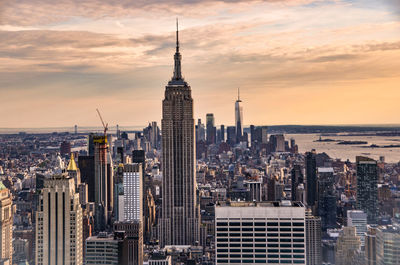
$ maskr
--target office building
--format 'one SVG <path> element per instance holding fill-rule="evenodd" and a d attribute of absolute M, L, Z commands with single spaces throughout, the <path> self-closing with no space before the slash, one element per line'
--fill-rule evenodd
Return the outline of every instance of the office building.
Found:
<path fill-rule="evenodd" d="M 348 210 L 347 213 L 347 226 L 352 226 L 356 228 L 356 233 L 358 237 L 359 235 L 361 242 L 361 247 L 364 247 L 365 237 L 366 232 L 367 234 L 367 216 L 363 211 L 359 210 Z"/>
<path fill-rule="evenodd" d="M 394 265 L 400 264 L 400 227 L 396 225 L 394 226 L 390 225 L 388 226 L 382 226 L 377 229 L 376 234 L 376 265 Z"/>
<path fill-rule="evenodd" d="M 98 236 L 92 236 L 86 239 L 85 246 L 85 254 L 86 252 L 85 260 L 85 264 L 87 265 L 91 264 L 96 265 L 100 264 L 115 265 L 125 265 L 123 258 L 124 254 L 124 233 L 107 234 L 106 232 L 100 232 Z"/>
<path fill-rule="evenodd" d="M 191 89 L 187 82 L 183 79 L 181 71 L 181 55 L 179 51 L 178 29 L 176 33 L 177 41 L 176 46 L 174 74 L 166 87 L 163 103 L 162 132 L 162 169 L 163 173 L 162 190 L 162 216 L 160 220 L 160 233 L 159 237 L 161 247 L 168 245 L 191 245 L 199 240 L 199 209 L 197 205 L 196 190 L 195 165 L 194 127 L 193 110 L 193 100 L 191 94 Z"/>
<path fill-rule="evenodd" d="M 215 114 L 209 113 L 207 114 L 206 115 L 206 129 L 207 133 L 206 136 L 207 144 L 215 144 L 216 142 L 216 131 L 214 115 Z"/>
<path fill-rule="evenodd" d="M 56 175 L 51 178 L 44 181 L 44 186 L 39 197 L 38 211 L 36 213 L 36 265 L 47 264 L 73 264 L 78 265 L 83 263 L 83 241 L 82 236 L 83 232 L 82 227 L 83 222 L 82 215 L 82 210 L 79 201 L 79 195 L 75 190 L 75 186 L 74 179 L 69 176 L 65 173 L 61 175 Z"/>
<path fill-rule="evenodd" d="M 337 240 L 335 251 L 335 264 L 338 265 L 347 265 L 352 264 L 353 259 L 354 257 L 357 253 L 361 245 L 361 243 L 360 239 L 356 234 L 356 228 L 354 227 L 343 227 L 343 231 L 342 232 L 339 236 Z"/>
<path fill-rule="evenodd" d="M 227 129 L 227 143 L 230 145 L 234 145 L 236 142 L 236 127 L 232 126 L 228 126 Z"/>
<path fill-rule="evenodd" d="M 222 125 L 220 127 L 220 133 L 221 139 L 220 137 L 220 142 L 225 142 L 225 127 L 226 126 Z"/>
<path fill-rule="evenodd" d="M 238 97 L 235 103 L 235 117 L 236 135 L 236 141 L 237 143 L 241 142 L 243 134 L 243 109 L 240 98 L 240 91 L 238 87 Z"/>
<path fill-rule="evenodd" d="M 135 221 L 114 222 L 114 231 L 116 232 L 120 231 L 124 232 L 125 236 L 124 247 L 124 253 L 123 257 L 124 261 L 124 264 L 129 265 L 143 265 L 143 236 L 142 221 L 133 220 Z"/>
<path fill-rule="evenodd" d="M 306 260 L 305 209 L 303 204 L 289 201 L 281 202 L 241 202 L 217 203 L 215 207 L 216 239 L 216 264 L 229 264 L 233 263 L 252 264 L 282 263 L 291 264 L 305 264 Z"/>
<path fill-rule="evenodd" d="M 364 238 L 365 244 L 365 264 L 368 265 L 377 265 L 376 258 L 377 258 L 376 247 L 376 236 L 377 228 L 375 227 L 369 226 L 367 227 L 368 231 L 365 235 L 365 240 Z"/>
<path fill-rule="evenodd" d="M 322 235 L 321 230 L 321 218 L 313 216 L 311 210 L 307 209 L 305 213 L 306 217 L 306 241 L 307 265 L 322 265 L 322 250 L 321 245 L 322 247 L 321 239 Z"/>
<path fill-rule="evenodd" d="M 88 201 L 91 202 L 95 202 L 95 170 L 94 159 L 94 155 L 92 156 L 79 156 L 78 159 L 78 167 L 80 171 L 81 177 L 81 181 L 82 183 L 86 183 L 88 188 Z"/>
<path fill-rule="evenodd" d="M 333 168 L 327 167 L 325 168 L 318 168 L 318 200 L 317 204 L 318 208 L 318 214 L 321 218 L 322 224 L 322 230 L 325 231 L 328 229 L 336 228 L 336 213 L 337 209 L 336 202 L 336 197 L 334 187 L 334 172 Z"/>
<path fill-rule="evenodd" d="M 374 160 L 366 157 L 356 156 L 357 170 L 357 209 L 364 211 L 367 215 L 367 220 L 368 224 L 376 224 L 378 217 L 378 177 L 377 162 Z"/>
<path fill-rule="evenodd" d="M 151 257 L 150 257 L 148 261 L 149 265 L 172 265 L 171 256 L 169 256 L 164 253 L 153 253 Z"/>
<path fill-rule="evenodd" d="M 304 180 L 303 175 L 301 171 L 301 166 L 299 165 L 294 165 L 292 170 L 291 173 L 291 191 L 292 201 L 301 201 L 301 198 L 297 198 L 297 189 L 299 185 L 303 183 Z"/>
<path fill-rule="evenodd" d="M 203 123 L 202 125 L 201 119 L 198 119 L 198 123 L 195 127 L 196 131 L 196 143 L 197 143 L 201 141 L 206 141 L 206 136 L 205 127 Z"/>
<path fill-rule="evenodd" d="M 0 260 L 8 261 L 12 265 L 13 247 L 13 215 L 15 211 L 12 200 L 12 196 L 10 192 L 0 180 L 0 240 L 1 238 L 0 245 Z"/>
<path fill-rule="evenodd" d="M 316 158 L 316 154 L 315 150 L 310 151 L 312 152 L 307 152 L 305 161 L 306 165 L 306 196 L 307 204 L 308 206 L 313 208 L 315 206 L 317 199 L 317 177 Z"/>
<path fill-rule="evenodd" d="M 260 181 L 245 181 L 244 184 L 247 188 L 249 192 L 249 196 L 248 201 L 252 201 L 261 202 L 262 200 L 262 182 Z"/>

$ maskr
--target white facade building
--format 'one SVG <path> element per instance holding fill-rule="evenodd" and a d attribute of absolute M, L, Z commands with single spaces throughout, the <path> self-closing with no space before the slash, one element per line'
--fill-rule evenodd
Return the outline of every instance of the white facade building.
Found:
<path fill-rule="evenodd" d="M 124 165 L 123 180 L 123 187 L 124 191 L 123 200 L 123 211 L 124 221 L 142 221 L 143 212 L 142 208 L 142 165 L 139 163 L 132 164 Z"/>
<path fill-rule="evenodd" d="M 301 203 L 285 201 L 281 202 L 233 202 L 223 205 L 217 204 L 215 208 L 216 240 L 216 264 L 231 264 L 235 263 L 258 264 L 266 264 L 270 263 L 281 264 L 306 264 L 305 206 Z"/>

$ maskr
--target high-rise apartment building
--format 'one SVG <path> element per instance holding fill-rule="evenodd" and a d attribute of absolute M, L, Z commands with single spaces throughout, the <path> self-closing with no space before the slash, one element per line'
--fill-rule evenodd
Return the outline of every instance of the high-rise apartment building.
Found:
<path fill-rule="evenodd" d="M 123 191 L 124 205 L 123 209 L 124 213 L 124 221 L 138 221 L 142 222 L 143 216 L 143 203 L 142 184 L 142 165 L 137 163 L 131 164 L 124 165 L 123 180 Z"/>
<path fill-rule="evenodd" d="M 305 161 L 306 167 L 306 195 L 307 205 L 310 207 L 314 207 L 316 203 L 317 199 L 317 177 L 316 158 L 316 154 L 315 150 L 310 151 L 312 152 L 307 152 Z"/>
<path fill-rule="evenodd" d="M 51 178 L 44 181 L 44 186 L 39 197 L 38 211 L 36 213 L 36 265 L 43 265 L 62 264 L 81 265 L 83 262 L 83 241 L 82 237 L 83 233 L 82 227 L 83 223 L 82 214 L 82 209 L 79 202 L 79 195 L 75 190 L 75 185 L 74 180 L 65 173 L 61 175 L 56 175 Z"/>
<path fill-rule="evenodd" d="M 356 233 L 358 237 L 359 235 L 361 242 L 361 246 L 364 247 L 365 243 L 365 235 L 367 232 L 367 216 L 363 211 L 359 210 L 348 210 L 347 213 L 347 226 L 352 226 L 356 228 Z"/>
<path fill-rule="evenodd" d="M 235 117 L 236 135 L 236 142 L 238 143 L 242 140 L 243 132 L 243 107 L 241 103 L 242 102 L 240 99 L 240 91 L 238 87 L 238 97 L 235 103 Z"/>
<path fill-rule="evenodd" d="M 181 71 L 181 55 L 179 51 L 178 29 L 176 35 L 176 52 L 174 58 L 175 62 L 174 73 L 172 78 L 166 87 L 163 103 L 162 132 L 162 168 L 163 172 L 162 193 L 162 216 L 160 220 L 160 245 L 190 245 L 199 240 L 199 232 L 200 228 L 199 219 L 199 210 L 197 204 L 195 169 L 194 123 L 193 112 L 193 100 L 191 94 L 191 89 L 187 82 L 183 79 Z"/>
<path fill-rule="evenodd" d="M 13 215 L 15 210 L 13 204 L 12 200 L 12 196 L 10 192 L 4 185 L 0 180 L 0 260 L 9 262 L 9 264 L 12 264 L 13 248 Z"/>
<path fill-rule="evenodd" d="M 230 264 L 234 263 L 245 264 L 267 264 L 271 263 L 286 264 L 306 264 L 306 254 L 305 209 L 302 203 L 286 201 L 281 202 L 233 202 L 225 204 L 218 203 L 215 207 L 216 241 L 216 264 Z"/>
<path fill-rule="evenodd" d="M 322 230 L 325 231 L 336 227 L 336 208 L 337 210 L 336 201 L 336 197 L 334 187 L 334 172 L 333 168 L 329 167 L 322 168 L 318 168 L 317 173 L 318 171 L 318 188 L 317 193 L 318 191 L 318 200 L 317 204 L 318 208 L 317 213 L 321 217 L 322 225 Z"/>
<path fill-rule="evenodd" d="M 307 209 L 305 215 L 306 213 L 306 241 L 307 265 L 322 265 L 322 248 L 321 239 L 322 235 L 321 230 L 321 218 L 313 216 L 311 210 Z"/>
<path fill-rule="evenodd" d="M 95 177 L 95 214 L 96 212 L 95 221 L 95 229 L 98 231 L 103 231 L 108 224 L 113 210 L 113 188 L 114 190 L 113 168 L 111 156 L 109 152 L 109 136 L 93 136 L 94 148 L 94 155 Z"/>
<path fill-rule="evenodd" d="M 377 162 L 374 160 L 366 157 L 356 156 L 357 170 L 357 209 L 364 211 L 367 215 L 368 224 L 376 224 L 378 217 L 378 175 Z"/>

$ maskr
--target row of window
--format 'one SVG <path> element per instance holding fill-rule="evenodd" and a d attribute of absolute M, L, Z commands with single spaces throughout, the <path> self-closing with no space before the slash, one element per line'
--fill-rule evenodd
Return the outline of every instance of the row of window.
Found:
<path fill-rule="evenodd" d="M 261 233 L 221 233 L 217 233 L 217 237 L 260 237 L 300 237 L 304 237 L 304 233 Z"/>
<path fill-rule="evenodd" d="M 236 248 L 229 249 L 223 248 L 219 248 L 218 247 L 217 252 L 253 252 L 264 253 L 266 252 L 266 248 L 258 249 L 251 248 L 247 249 L 234 249 Z M 304 244 L 267 244 L 267 247 L 270 248 L 304 248 Z M 267 249 L 269 253 L 271 249 Z"/>
<path fill-rule="evenodd" d="M 219 254 L 218 253 L 217 258 L 229 258 L 227 257 L 234 258 L 270 258 L 293 259 L 291 258 L 300 259 L 298 258 L 303 259 L 305 258 L 305 255 L 299 255 L 279 254 L 267 254 L 269 255 L 263 254 L 254 254 L 256 255 L 250 254 L 229 254 L 231 255 L 225 254 Z"/>
<path fill-rule="evenodd" d="M 221 222 L 217 222 L 217 226 L 304 226 L 304 222 L 261 222 Z"/>
<path fill-rule="evenodd" d="M 293 264 L 291 263 L 298 264 L 305 264 L 305 261 L 303 260 L 262 260 L 245 260 L 247 259 L 241 260 L 237 260 L 233 259 L 229 260 L 222 259 L 218 259 L 217 262 L 218 264 L 225 263 L 231 263 L 229 264 L 236 263 L 249 263 L 266 264 L 270 263 L 271 264 Z"/>
<path fill-rule="evenodd" d="M 287 227 L 279 227 L 281 228 L 275 227 L 270 227 L 267 228 L 263 227 L 255 227 L 257 228 L 249 227 L 241 227 L 243 228 L 237 227 L 217 227 L 217 231 L 290 231 L 304 232 L 304 228 L 296 228 L 298 227 L 293 228 Z"/>
<path fill-rule="evenodd" d="M 297 242 L 304 242 L 304 238 L 293 238 L 295 239 L 287 238 L 217 238 L 217 242 L 259 242 L 292 242 L 290 241 Z"/>

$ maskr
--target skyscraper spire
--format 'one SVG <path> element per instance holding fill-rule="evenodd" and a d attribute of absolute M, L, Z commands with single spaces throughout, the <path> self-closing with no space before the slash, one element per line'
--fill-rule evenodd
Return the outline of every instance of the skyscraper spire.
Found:
<path fill-rule="evenodd" d="M 240 87 L 238 87 L 238 101 L 240 101 Z"/>
<path fill-rule="evenodd" d="M 176 52 L 174 56 L 174 63 L 175 61 L 174 70 L 174 74 L 172 79 L 175 80 L 180 80 L 182 79 L 181 68 L 181 55 L 179 51 L 179 35 L 178 22 L 178 18 L 176 21 L 176 28 L 177 26 L 176 33 Z"/>

